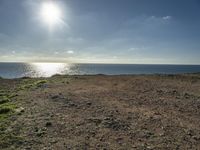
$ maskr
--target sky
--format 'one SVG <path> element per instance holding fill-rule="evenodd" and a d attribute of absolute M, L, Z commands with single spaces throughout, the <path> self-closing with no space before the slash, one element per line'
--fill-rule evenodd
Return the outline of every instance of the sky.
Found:
<path fill-rule="evenodd" d="M 65 62 L 88 63 L 111 63 L 156 64 L 200 64 L 200 0 L 0 0 L 0 62 Z M 41 15 L 43 3 L 53 3 L 59 10 L 60 16 L 53 25 L 48 22 L 47 18 Z"/>

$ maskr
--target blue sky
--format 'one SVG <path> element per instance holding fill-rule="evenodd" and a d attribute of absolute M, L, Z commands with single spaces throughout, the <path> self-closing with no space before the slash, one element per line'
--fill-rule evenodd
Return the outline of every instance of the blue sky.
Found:
<path fill-rule="evenodd" d="M 56 25 L 50 29 L 39 16 L 42 3 L 49 0 L 0 0 L 0 61 L 41 62 L 76 62 L 87 63 L 91 62 L 100 63 L 126 63 L 159 64 L 200 64 L 200 0 L 58 0 L 54 0 L 55 5 L 58 6 L 62 13 L 62 23 Z"/>

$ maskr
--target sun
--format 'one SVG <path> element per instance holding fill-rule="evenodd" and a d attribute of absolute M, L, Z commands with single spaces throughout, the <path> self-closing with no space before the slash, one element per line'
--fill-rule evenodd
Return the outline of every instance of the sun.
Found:
<path fill-rule="evenodd" d="M 62 14 L 61 10 L 57 4 L 53 2 L 44 2 L 42 5 L 40 13 L 42 21 L 43 21 L 49 25 L 50 26 L 52 26 L 58 24 L 62 18 Z"/>

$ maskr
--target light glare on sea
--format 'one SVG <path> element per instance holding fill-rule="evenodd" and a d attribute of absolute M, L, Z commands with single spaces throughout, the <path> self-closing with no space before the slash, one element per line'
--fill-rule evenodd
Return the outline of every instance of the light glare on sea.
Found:
<path fill-rule="evenodd" d="M 69 71 L 70 67 L 70 64 L 62 63 L 32 63 L 28 64 L 30 65 L 29 67 L 33 68 L 30 70 L 34 70 L 36 73 L 35 72 L 36 77 L 38 76 L 49 77 L 56 74 L 64 74 L 64 72 Z"/>

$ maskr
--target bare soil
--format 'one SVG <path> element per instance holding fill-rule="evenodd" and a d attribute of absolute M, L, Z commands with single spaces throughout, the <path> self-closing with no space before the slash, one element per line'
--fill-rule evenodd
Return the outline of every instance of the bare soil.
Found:
<path fill-rule="evenodd" d="M 0 133 L 1 135 L 0 149 L 39 150 L 65 150 L 69 149 L 85 150 L 89 149 L 120 150 L 129 150 L 127 149 L 144 150 L 148 149 L 157 150 L 171 150 L 175 149 L 185 150 L 189 149 L 200 150 L 200 74 L 190 74 L 188 75 L 146 75 L 124 76 L 107 76 L 103 75 L 89 76 L 54 76 L 50 78 L 41 79 L 32 79 L 28 78 L 7 80 L 8 79 L 0 79 L 0 90 L 13 95 L 9 97 L 10 103 L 15 104 L 16 108 L 4 119 L 0 123 L 4 127 Z M 9 134 L 8 138 L 5 134 Z"/>

